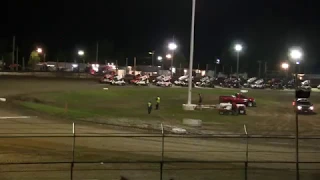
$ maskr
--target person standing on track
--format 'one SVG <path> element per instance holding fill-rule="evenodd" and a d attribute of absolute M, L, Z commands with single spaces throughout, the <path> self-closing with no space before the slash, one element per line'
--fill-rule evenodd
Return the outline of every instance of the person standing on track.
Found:
<path fill-rule="evenodd" d="M 152 108 L 152 103 L 149 101 L 147 105 L 148 114 L 151 114 Z"/>
<path fill-rule="evenodd" d="M 159 96 L 157 96 L 156 99 L 156 110 L 159 110 L 160 102 L 161 100 Z"/>

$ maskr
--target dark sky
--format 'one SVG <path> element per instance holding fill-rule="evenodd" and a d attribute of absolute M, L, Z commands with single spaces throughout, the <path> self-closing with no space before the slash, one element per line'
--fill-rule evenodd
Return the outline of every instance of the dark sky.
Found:
<path fill-rule="evenodd" d="M 159 53 L 164 53 L 166 43 L 174 36 L 179 44 L 179 51 L 183 52 L 185 56 L 189 59 L 189 49 L 191 18 L 191 0 L 91 0 L 79 1 L 69 0 L 61 1 L 9 0 L 7 8 L 3 7 L 4 13 L 3 17 L 9 17 L 1 22 L 1 38 L 10 38 L 13 34 L 17 36 L 17 42 L 26 56 L 38 44 L 45 45 L 50 58 L 54 59 L 59 49 L 71 55 L 78 47 L 85 48 L 90 54 L 94 54 L 95 42 L 105 40 L 113 41 L 115 45 L 115 50 L 121 52 L 130 57 L 156 49 Z M 213 0 L 197 0 L 195 51 L 195 64 L 199 63 L 203 66 L 207 63 L 213 63 L 216 56 L 226 64 L 235 64 L 235 57 L 231 47 L 234 42 L 243 42 L 245 50 L 241 56 L 241 69 L 249 68 L 254 69 L 258 67 L 257 60 L 268 61 L 269 67 L 276 69 L 279 63 L 287 59 L 288 48 L 292 46 L 300 46 L 305 52 L 304 60 L 310 64 L 308 71 L 320 70 L 320 60 L 320 52 L 318 48 L 320 26 L 320 4 L 313 0 L 225 0 L 221 1 Z"/>

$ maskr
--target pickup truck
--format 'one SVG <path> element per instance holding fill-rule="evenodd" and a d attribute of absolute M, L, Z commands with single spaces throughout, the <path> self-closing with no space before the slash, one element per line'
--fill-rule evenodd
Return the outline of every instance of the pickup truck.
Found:
<path fill-rule="evenodd" d="M 253 98 L 249 98 L 240 93 L 237 93 L 237 94 L 230 96 L 220 96 L 219 98 L 219 102 L 222 103 L 226 103 L 230 102 L 231 103 L 235 102 L 237 104 L 244 104 L 249 107 L 255 107 L 256 105 L 255 99 Z"/>

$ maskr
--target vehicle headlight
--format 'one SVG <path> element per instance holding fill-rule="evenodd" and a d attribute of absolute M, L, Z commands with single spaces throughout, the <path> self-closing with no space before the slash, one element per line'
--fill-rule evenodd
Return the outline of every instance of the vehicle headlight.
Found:
<path fill-rule="evenodd" d="M 297 106 L 297 109 L 300 110 L 302 109 L 302 106 Z"/>
<path fill-rule="evenodd" d="M 312 106 L 309 107 L 310 110 L 314 110 L 314 107 Z"/>

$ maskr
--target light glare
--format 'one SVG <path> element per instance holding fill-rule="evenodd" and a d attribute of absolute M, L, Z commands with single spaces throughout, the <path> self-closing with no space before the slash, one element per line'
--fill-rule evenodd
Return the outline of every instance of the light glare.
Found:
<path fill-rule="evenodd" d="M 169 43 L 168 48 L 171 50 L 176 50 L 177 49 L 177 45 L 174 43 Z"/>

